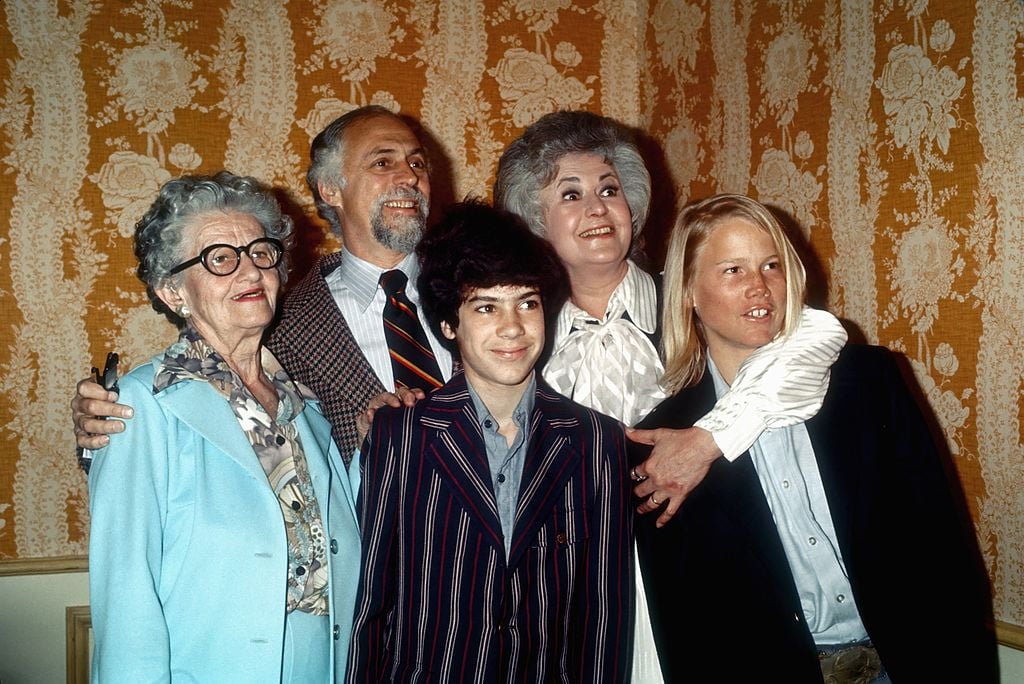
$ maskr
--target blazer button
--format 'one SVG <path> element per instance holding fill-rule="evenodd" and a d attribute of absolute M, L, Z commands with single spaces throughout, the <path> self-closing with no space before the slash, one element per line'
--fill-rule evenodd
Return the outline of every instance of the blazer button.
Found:
<path fill-rule="evenodd" d="M 338 543 L 336 539 L 331 539 L 330 544 L 330 549 L 333 555 L 338 553 Z"/>
<path fill-rule="evenodd" d="M 337 623 L 333 627 L 333 636 L 334 640 L 339 640 L 340 638 L 340 627 Z"/>
<path fill-rule="evenodd" d="M 563 533 L 558 533 L 556 536 L 556 542 L 559 544 L 565 544 L 566 542 L 566 535 Z"/>

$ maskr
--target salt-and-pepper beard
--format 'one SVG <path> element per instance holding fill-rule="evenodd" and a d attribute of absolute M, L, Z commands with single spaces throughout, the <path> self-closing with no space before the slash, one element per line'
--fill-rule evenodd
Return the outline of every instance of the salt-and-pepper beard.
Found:
<path fill-rule="evenodd" d="M 391 250 L 407 254 L 413 252 L 422 235 L 429 209 L 429 200 L 416 188 L 400 188 L 378 197 L 371 209 L 370 222 L 373 237 L 381 245 Z M 401 215 L 392 217 L 390 225 L 384 219 L 384 203 L 396 200 L 411 200 L 417 203 L 417 213 L 414 217 Z"/>

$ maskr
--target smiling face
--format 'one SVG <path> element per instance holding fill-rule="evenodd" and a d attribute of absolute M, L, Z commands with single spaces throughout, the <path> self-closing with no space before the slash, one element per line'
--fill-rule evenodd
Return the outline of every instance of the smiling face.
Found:
<path fill-rule="evenodd" d="M 599 155 L 588 153 L 570 153 L 561 158 L 553 181 L 539 193 L 547 237 L 572 278 L 605 270 L 623 270 L 632 240 L 631 214 L 616 170 Z"/>
<path fill-rule="evenodd" d="M 697 255 L 689 300 L 702 326 L 710 355 L 725 378 L 730 381 L 741 363 L 756 349 L 773 340 L 783 327 L 787 302 L 786 279 L 777 247 L 767 231 L 741 218 L 726 218 L 713 227 L 709 236 Z"/>
<path fill-rule="evenodd" d="M 444 321 L 441 325 L 442 333 L 449 339 L 456 341 L 467 378 L 486 404 L 491 396 L 520 396 L 529 380 L 543 348 L 545 332 L 542 299 L 536 289 L 523 286 L 496 286 L 473 290 L 460 306 L 458 312 L 458 327 L 454 328 Z"/>
<path fill-rule="evenodd" d="M 342 175 L 345 181 L 344 187 L 321 185 L 319 190 L 324 200 L 338 212 L 342 227 L 342 235 L 345 245 L 354 255 L 383 267 L 392 266 L 413 250 L 422 233 L 429 209 L 430 185 L 424 150 L 412 130 L 396 116 L 373 116 L 355 122 L 344 131 Z"/>
<path fill-rule="evenodd" d="M 259 338 L 273 319 L 281 280 L 276 267 L 264 270 L 256 267 L 248 255 L 242 254 L 236 271 L 228 276 L 215 276 L 198 263 L 182 271 L 180 287 L 166 286 L 157 290 L 158 296 L 175 311 L 184 303 L 192 312 L 190 322 L 211 346 L 224 355 L 242 339 Z M 186 226 L 183 235 L 184 258 L 191 258 L 211 244 L 224 244 L 243 247 L 266 234 L 256 219 L 248 214 L 212 212 L 197 216 Z"/>

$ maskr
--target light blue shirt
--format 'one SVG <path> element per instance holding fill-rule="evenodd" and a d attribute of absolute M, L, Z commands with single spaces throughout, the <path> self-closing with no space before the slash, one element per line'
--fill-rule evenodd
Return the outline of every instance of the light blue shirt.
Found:
<path fill-rule="evenodd" d="M 805 423 L 801 422 L 791 426 L 765 430 L 750 448 L 749 452 L 776 525 L 798 592 L 805 619 L 816 644 L 833 645 L 858 642 L 867 639 L 867 633 L 860 618 L 840 549 L 819 469 Z M 729 388 L 709 356 L 708 363 L 717 396 L 721 397 Z"/>
<path fill-rule="evenodd" d="M 518 503 L 522 474 L 529 437 L 530 419 L 535 400 L 536 386 L 535 376 L 531 375 L 530 381 L 512 415 L 518 431 L 510 447 L 506 437 L 498 432 L 500 427 L 467 379 L 467 385 L 482 432 L 490 471 L 492 487 L 495 497 L 504 540 L 504 545 L 507 558 L 510 549 Z"/>
<path fill-rule="evenodd" d="M 343 247 L 341 263 L 335 270 L 327 274 L 325 280 L 334 300 L 349 326 L 357 344 L 385 389 L 394 392 L 394 376 L 383 325 L 383 312 L 387 297 L 379 284 L 380 276 L 387 270 L 359 258 Z M 444 380 L 450 379 L 452 368 L 452 356 L 437 338 L 425 318 L 420 305 L 416 283 L 419 273 L 419 266 L 414 254 L 409 254 L 394 268 L 405 273 L 408 278 L 406 293 L 409 299 L 417 307 L 417 316 L 426 333 Z"/>

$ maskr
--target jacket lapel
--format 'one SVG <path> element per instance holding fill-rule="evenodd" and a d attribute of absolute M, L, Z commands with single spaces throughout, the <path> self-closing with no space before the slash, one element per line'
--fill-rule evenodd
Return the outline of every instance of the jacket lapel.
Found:
<path fill-rule="evenodd" d="M 460 374 L 429 396 L 427 406 L 420 418 L 421 426 L 427 436 L 424 456 L 445 479 L 453 494 L 484 528 L 492 542 L 504 554 L 503 538 L 482 435 L 469 394 L 464 375 Z"/>
<path fill-rule="evenodd" d="M 847 553 L 853 522 L 856 518 L 859 502 L 870 499 L 870 495 L 861 491 L 869 485 L 862 476 L 866 469 L 862 467 L 865 453 L 874 453 L 872 445 L 865 443 L 866 435 L 853 417 L 863 411 L 863 406 L 871 404 L 857 396 L 858 387 L 844 371 L 842 364 L 837 363 L 833 368 L 828 394 L 819 413 L 806 422 L 838 540 L 845 559 L 850 557 Z"/>
<path fill-rule="evenodd" d="M 205 382 L 187 380 L 175 384 L 162 392 L 164 406 L 182 422 L 198 433 L 254 477 L 265 480 L 266 476 L 251 446 L 238 425 L 237 419 L 226 400 Z"/>
<path fill-rule="evenodd" d="M 781 540 L 750 455 L 746 453 L 730 464 L 723 462 L 716 464 L 723 471 L 717 481 L 717 491 L 715 495 L 747 541 L 744 552 L 758 559 L 773 578 L 775 586 L 788 586 L 792 588 L 795 596 L 796 589 Z"/>
<path fill-rule="evenodd" d="M 777 586 L 791 586 L 795 589 L 787 560 L 773 518 L 751 458 L 748 451 L 731 463 L 721 458 L 714 463 L 702 487 L 708 489 L 700 495 L 711 497 L 741 533 L 746 543 L 735 552 L 750 554 L 774 577 Z M 690 425 L 712 408 L 716 400 L 713 379 L 706 371 L 698 385 L 679 394 L 671 400 L 680 406 L 685 415 L 684 422 L 676 426 Z"/>
<path fill-rule="evenodd" d="M 515 524 L 508 562 L 509 567 L 514 567 L 520 557 L 534 540 L 541 525 L 550 518 L 555 503 L 563 499 L 565 483 L 578 471 L 581 454 L 581 424 L 579 418 L 571 411 L 569 403 L 546 386 L 538 377 L 534 409 L 531 419 L 531 433 L 523 469 Z"/>
<path fill-rule="evenodd" d="M 268 341 L 268 345 L 293 377 L 311 388 L 321 400 L 326 415 L 336 428 L 336 436 L 344 458 L 348 459 L 352 451 L 359 446 L 354 417 L 367 406 L 370 399 L 385 390 L 355 340 L 350 327 L 333 299 L 325 277 L 341 264 L 342 254 L 338 252 L 321 258 L 310 272 L 286 297 L 281 316 Z"/>
<path fill-rule="evenodd" d="M 353 519 L 358 519 L 355 507 L 356 490 L 351 481 L 349 473 L 331 440 L 331 426 L 320 411 L 318 402 L 307 400 L 305 409 L 296 419 L 295 424 L 305 452 L 307 467 L 314 490 L 322 500 L 320 502 L 321 508 L 326 511 L 335 499 L 329 494 L 333 488 L 341 487 Z"/>

